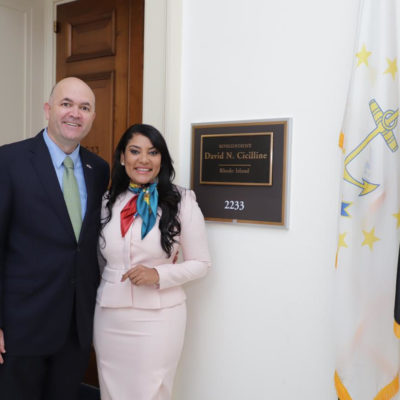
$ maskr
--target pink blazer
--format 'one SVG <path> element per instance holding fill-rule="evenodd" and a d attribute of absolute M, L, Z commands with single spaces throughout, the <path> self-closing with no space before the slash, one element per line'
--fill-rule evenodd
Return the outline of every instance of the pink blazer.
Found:
<path fill-rule="evenodd" d="M 128 191 L 120 195 L 114 204 L 112 219 L 105 227 L 103 231 L 104 240 L 100 237 L 100 250 L 107 263 L 102 272 L 102 277 L 97 296 L 97 302 L 100 306 L 113 308 L 128 307 L 151 309 L 157 309 L 176 305 L 185 301 L 186 296 L 181 284 L 204 276 L 211 265 L 207 242 L 204 219 L 196 201 L 194 192 L 179 188 L 182 197 L 179 209 L 179 217 L 181 224 L 181 233 L 173 247 L 170 258 L 162 249 L 160 244 L 159 215 L 154 227 L 142 241 L 141 236 L 142 219 L 138 216 L 123 239 L 120 229 L 120 212 L 134 194 Z M 147 286 L 133 286 L 129 280 L 121 282 L 121 278 L 125 271 L 138 264 L 156 268 L 159 274 L 160 280 L 159 285 Z M 183 260 L 173 263 L 178 252 Z M 104 218 L 106 213 L 103 202 L 102 214 Z"/>

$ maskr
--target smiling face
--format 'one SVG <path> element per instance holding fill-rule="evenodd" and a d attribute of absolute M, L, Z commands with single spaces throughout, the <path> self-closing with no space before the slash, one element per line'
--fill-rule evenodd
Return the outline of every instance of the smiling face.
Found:
<path fill-rule="evenodd" d="M 151 141 L 145 136 L 137 132 L 130 140 L 120 158 L 121 164 L 125 166 L 125 170 L 132 184 L 143 185 L 154 181 L 160 172 L 161 160 L 161 154 L 153 145 Z"/>
<path fill-rule="evenodd" d="M 66 153 L 71 153 L 90 130 L 95 116 L 95 100 L 93 92 L 86 83 L 76 78 L 65 78 L 56 85 L 50 97 L 49 102 L 44 105 L 45 116 L 48 121 L 48 133 L 50 138 Z"/>

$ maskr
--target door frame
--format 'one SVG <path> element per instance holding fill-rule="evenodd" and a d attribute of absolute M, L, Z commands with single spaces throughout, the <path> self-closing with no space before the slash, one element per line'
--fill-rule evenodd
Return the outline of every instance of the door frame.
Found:
<path fill-rule="evenodd" d="M 181 93 L 182 21 L 182 0 L 145 0 L 144 66 L 143 77 L 143 122 L 154 125 L 163 133 L 167 141 L 176 168 L 176 182 L 179 183 L 180 173 L 180 149 L 179 145 L 181 132 Z M 56 40 L 53 30 L 53 22 L 56 18 L 56 9 L 58 5 L 78 0 L 44 0 L 44 19 L 45 23 L 44 46 L 44 81 L 43 94 L 46 101 L 55 82 L 56 72 Z"/>

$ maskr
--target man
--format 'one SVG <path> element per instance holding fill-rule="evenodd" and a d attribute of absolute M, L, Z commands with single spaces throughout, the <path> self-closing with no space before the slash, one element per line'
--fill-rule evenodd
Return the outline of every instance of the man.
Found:
<path fill-rule="evenodd" d="M 90 131 L 95 115 L 95 99 L 92 90 L 81 80 L 72 77 L 61 80 L 54 88 L 48 102 L 44 106 L 48 127 L 33 138 L 0 147 L 0 398 L 6 400 L 76 400 L 79 386 L 88 363 L 92 334 L 92 324 L 99 273 L 96 252 L 99 229 L 101 199 L 109 181 L 109 168 L 105 161 L 80 146 L 80 142 Z"/>

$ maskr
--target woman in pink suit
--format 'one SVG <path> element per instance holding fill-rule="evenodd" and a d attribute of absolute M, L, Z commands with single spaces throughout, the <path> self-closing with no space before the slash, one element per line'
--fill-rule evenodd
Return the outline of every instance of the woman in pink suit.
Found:
<path fill-rule="evenodd" d="M 94 339 L 102 400 L 171 400 L 173 380 L 183 345 L 186 320 L 185 294 L 182 285 L 187 282 L 204 276 L 211 264 L 207 244 L 204 219 L 195 199 L 194 192 L 175 186 L 171 181 L 174 175 L 172 163 L 165 141 L 159 131 L 148 125 L 134 125 L 125 132 L 116 149 L 114 156 L 111 187 L 103 203 L 103 228 L 100 240 L 100 250 L 106 262 L 98 292 L 94 328 Z M 183 261 L 177 261 L 179 252 Z"/>

